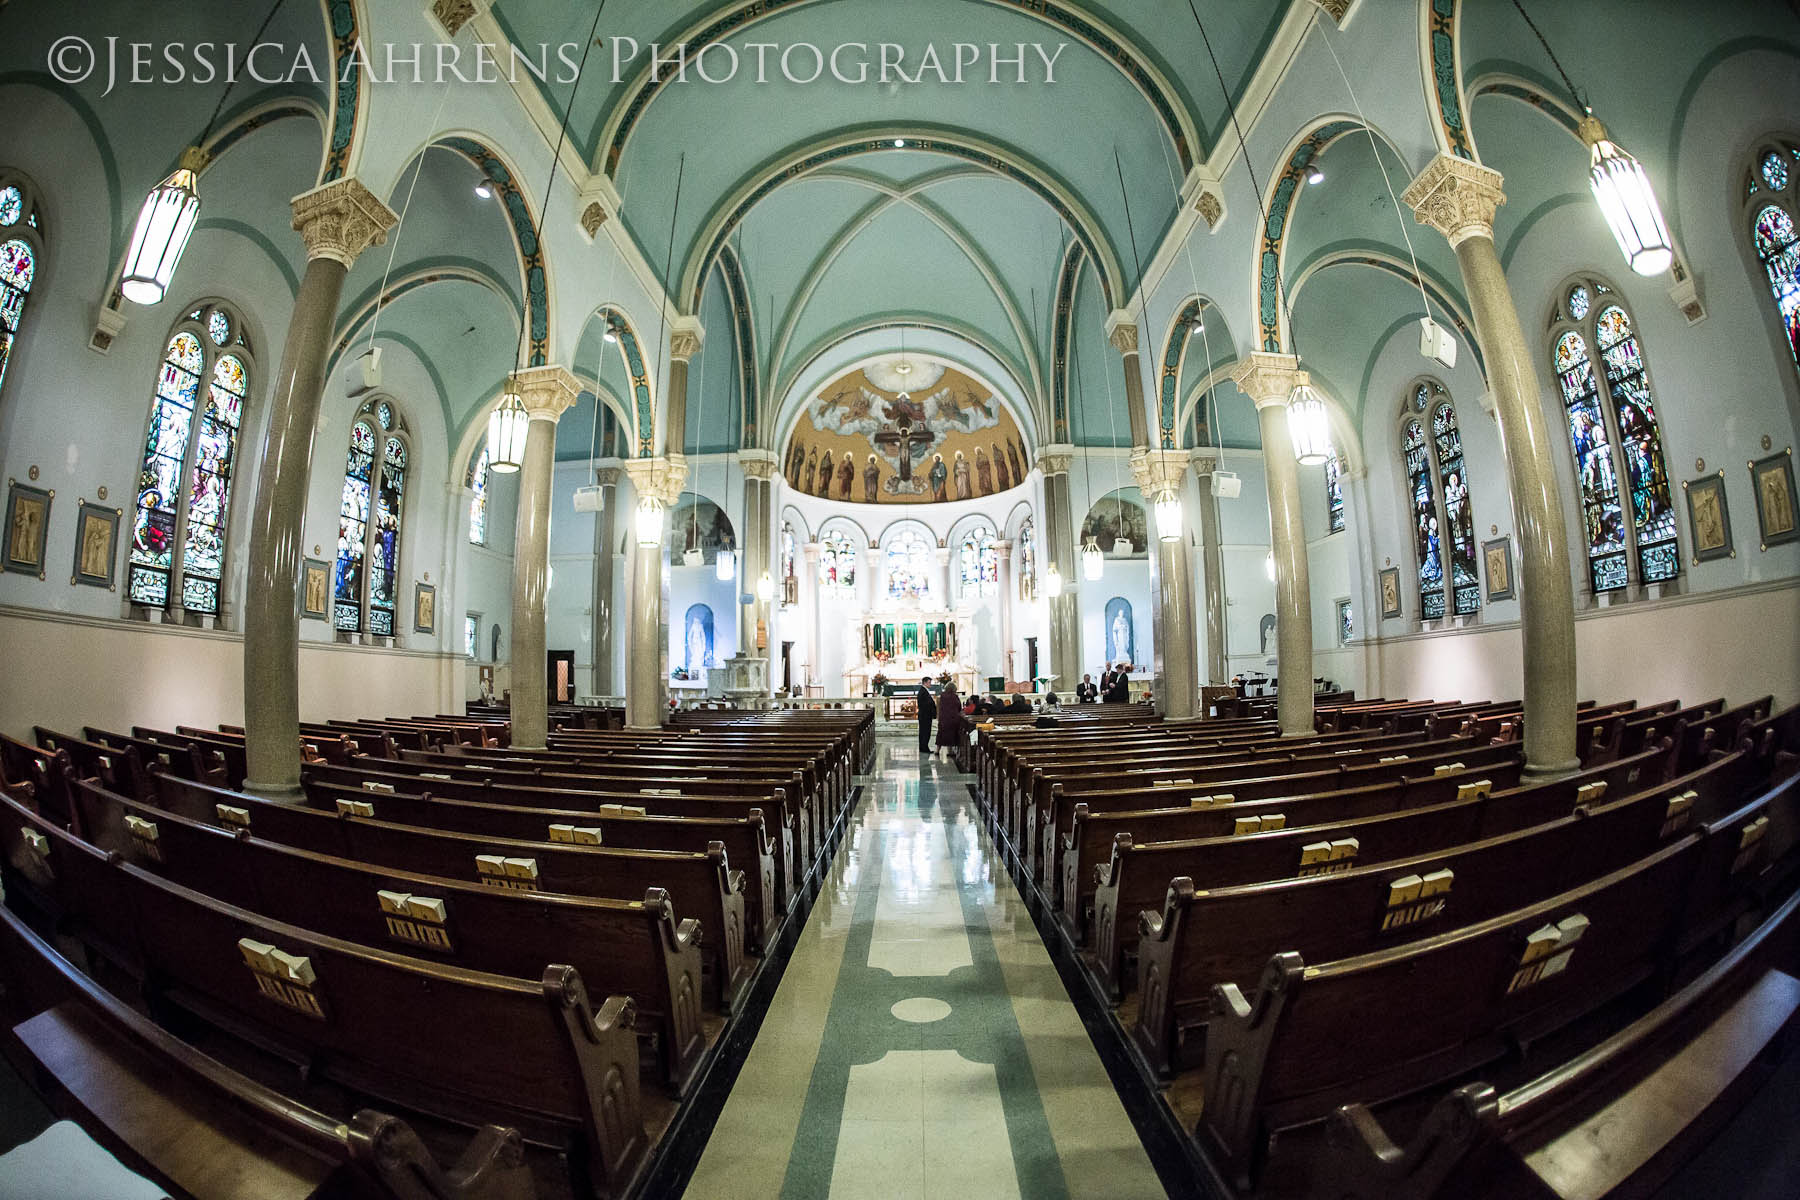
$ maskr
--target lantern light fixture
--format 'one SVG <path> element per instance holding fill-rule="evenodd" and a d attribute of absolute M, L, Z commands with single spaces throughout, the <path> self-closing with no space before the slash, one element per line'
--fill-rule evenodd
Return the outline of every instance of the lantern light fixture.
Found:
<path fill-rule="evenodd" d="M 775 592 L 775 586 L 770 572 L 765 570 L 758 580 L 756 593 L 759 601 L 766 603 L 773 599 Z"/>
<path fill-rule="evenodd" d="M 119 289 L 124 298 L 140 305 L 154 305 L 164 298 L 196 224 L 201 204 L 197 189 L 199 172 L 207 166 L 207 154 L 196 145 L 183 151 L 176 170 L 149 192 L 135 226 Z"/>
<path fill-rule="evenodd" d="M 1052 562 L 1046 566 L 1043 579 L 1043 592 L 1049 598 L 1054 599 L 1060 597 L 1063 593 L 1064 587 L 1061 573 L 1056 563 Z"/>
<path fill-rule="evenodd" d="M 1164 487 L 1157 496 L 1153 504 L 1159 540 L 1166 542 L 1174 542 L 1180 540 L 1182 529 L 1182 503 L 1178 492 L 1172 487 Z"/>
<path fill-rule="evenodd" d="M 1653 276 L 1668 270 L 1674 259 L 1671 239 L 1653 188 L 1641 163 L 1610 139 L 1603 125 L 1589 113 L 1578 124 L 1578 134 L 1591 149 L 1590 178 L 1591 191 L 1629 266 L 1638 275 Z"/>
<path fill-rule="evenodd" d="M 735 578 L 736 557 L 734 551 L 730 549 L 722 548 L 716 554 L 715 562 L 716 578 L 720 581 L 729 582 Z"/>
<path fill-rule="evenodd" d="M 1268 579 L 1273 583 L 1276 578 L 1275 561 L 1271 550 L 1265 557 L 1265 568 Z"/>
<path fill-rule="evenodd" d="M 1097 543 L 1089 539 L 1084 545 L 1081 553 L 1083 578 L 1090 582 L 1099 581 L 1104 575 L 1104 555 Z"/>
<path fill-rule="evenodd" d="M 1323 400 L 1308 381 L 1304 380 L 1295 386 L 1287 402 L 1287 412 L 1290 436 L 1296 461 L 1303 465 L 1320 465 L 1332 457 L 1328 413 Z"/>
<path fill-rule="evenodd" d="M 654 497 L 642 496 L 639 501 L 635 514 L 635 521 L 637 540 L 640 547 L 651 547 L 660 546 L 662 539 L 663 503 Z"/>
<path fill-rule="evenodd" d="M 501 473 L 513 473 L 520 470 L 523 463 L 530 419 L 520 395 L 510 383 L 500 403 L 490 415 L 488 429 L 488 454 L 490 470 Z"/>

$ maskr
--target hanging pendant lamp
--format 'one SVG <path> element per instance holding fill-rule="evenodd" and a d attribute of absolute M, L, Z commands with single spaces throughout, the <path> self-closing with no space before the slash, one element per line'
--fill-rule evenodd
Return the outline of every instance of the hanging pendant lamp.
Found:
<path fill-rule="evenodd" d="M 1296 461 L 1302 465 L 1320 465 L 1332 456 L 1328 413 L 1323 400 L 1309 382 L 1301 382 L 1293 390 L 1287 403 L 1287 413 L 1290 435 Z"/>
<path fill-rule="evenodd" d="M 1093 583 L 1102 579 L 1104 572 L 1104 555 L 1097 543 L 1090 539 L 1084 544 L 1081 553 L 1083 579 Z"/>
<path fill-rule="evenodd" d="M 1166 542 L 1178 541 L 1181 537 L 1182 523 L 1182 505 L 1180 496 L 1174 488 L 1165 488 L 1158 493 L 1153 505 L 1159 540 Z"/>
<path fill-rule="evenodd" d="M 1670 236 L 1653 189 L 1641 163 L 1608 138 L 1604 125 L 1589 113 L 1578 125 L 1578 133 L 1591 150 L 1590 187 L 1605 219 L 1632 271 L 1641 275 L 1656 275 L 1668 270 L 1674 258 Z"/>
<path fill-rule="evenodd" d="M 141 305 L 154 305 L 164 298 L 196 224 L 201 202 L 197 190 L 197 175 L 207 165 L 206 153 L 196 146 L 184 150 L 177 169 L 149 192 L 136 223 L 120 285 L 120 293 L 128 300 Z"/>
<path fill-rule="evenodd" d="M 1046 596 L 1052 599 L 1060 597 L 1063 593 L 1064 586 L 1061 573 L 1056 563 L 1052 562 L 1046 566 L 1043 579 L 1043 589 Z"/>
<path fill-rule="evenodd" d="M 515 385 L 511 381 L 500 402 L 490 415 L 488 426 L 488 453 L 490 470 L 501 473 L 513 473 L 519 471 L 523 464 L 530 419 Z"/>
<path fill-rule="evenodd" d="M 735 578 L 735 552 L 730 549 L 722 548 L 717 552 L 715 561 L 716 577 L 719 581 L 729 582 Z"/>

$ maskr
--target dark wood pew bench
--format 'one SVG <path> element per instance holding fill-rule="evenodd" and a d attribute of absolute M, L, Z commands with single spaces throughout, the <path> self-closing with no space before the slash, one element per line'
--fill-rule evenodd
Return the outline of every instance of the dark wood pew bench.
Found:
<path fill-rule="evenodd" d="M 64 824 L 70 820 L 69 781 L 74 771 L 68 752 L 47 750 L 0 735 L 0 789 L 28 804 L 40 814 Z"/>
<path fill-rule="evenodd" d="M 165 742 L 117 733 L 90 726 L 84 728 L 83 735 L 88 741 L 118 751 L 135 750 L 147 769 L 156 767 L 183 778 L 219 786 L 229 786 L 227 765 L 222 753 L 202 748 L 190 742 Z"/>
<path fill-rule="evenodd" d="M 142 757 L 135 748 L 117 749 L 39 727 L 34 727 L 34 736 L 39 747 L 49 751 L 66 753 L 71 765 L 70 778 L 96 778 L 110 789 L 135 798 L 151 798 L 155 795 L 154 785 Z"/>

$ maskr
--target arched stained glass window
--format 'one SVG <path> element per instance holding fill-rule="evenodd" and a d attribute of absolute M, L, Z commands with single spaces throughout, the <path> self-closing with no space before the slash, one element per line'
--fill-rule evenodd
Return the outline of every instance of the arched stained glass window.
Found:
<path fill-rule="evenodd" d="M 1037 558 L 1035 543 L 1035 519 L 1029 517 L 1023 522 L 1017 539 L 1019 599 L 1027 603 L 1035 601 L 1038 593 Z"/>
<path fill-rule="evenodd" d="M 998 554 L 994 547 L 993 529 L 981 524 L 969 530 L 960 541 L 958 553 L 959 573 L 959 596 L 965 599 L 995 595 L 998 589 Z"/>
<path fill-rule="evenodd" d="M 1480 588 L 1469 483 L 1455 411 L 1447 399 L 1432 411 L 1433 440 L 1442 492 L 1444 527 L 1449 546 L 1452 612 L 1458 615 L 1474 614 L 1480 608 Z"/>
<path fill-rule="evenodd" d="M 39 263 L 42 234 L 29 184 L 0 173 L 0 386 L 4 382 L 28 297 L 35 280 Z"/>
<path fill-rule="evenodd" d="M 888 541 L 883 553 L 885 592 L 890 599 L 923 599 L 929 592 L 935 547 L 913 529 L 903 529 Z"/>
<path fill-rule="evenodd" d="M 471 493 L 469 504 L 469 542 L 478 545 L 486 545 L 489 490 L 491 479 L 488 450 L 485 441 L 478 451 L 469 473 L 467 485 Z"/>
<path fill-rule="evenodd" d="M 221 306 L 201 306 L 181 321 L 167 344 L 153 400 L 134 509 L 132 543 L 128 558 L 127 596 L 134 605 L 168 609 L 176 595 L 183 611 L 213 617 L 220 613 L 236 451 L 251 379 L 250 353 L 235 315 Z"/>
<path fill-rule="evenodd" d="M 1417 556 L 1422 618 L 1437 619 L 1445 615 L 1443 558 L 1433 476 L 1423 424 L 1416 417 L 1407 420 L 1403 428 L 1403 449 L 1411 508 L 1413 531 Z"/>
<path fill-rule="evenodd" d="M 1791 146 L 1771 145 L 1762 148 L 1747 183 L 1750 234 L 1754 251 L 1767 279 L 1788 349 L 1796 365 L 1800 367 L 1800 236 L 1796 230 L 1795 212 L 1800 212 L 1800 186 L 1800 162 Z"/>
<path fill-rule="evenodd" d="M 841 531 L 831 529 L 820 538 L 819 571 L 819 586 L 826 591 L 850 592 L 855 587 L 857 566 L 857 546 L 855 541 Z"/>
<path fill-rule="evenodd" d="M 1325 463 L 1325 488 L 1328 510 L 1328 533 L 1339 533 L 1345 530 L 1344 501 L 1342 487 L 1342 459 L 1334 453 Z"/>
<path fill-rule="evenodd" d="M 1628 314 L 1611 289 L 1596 280 L 1574 283 L 1563 295 L 1551 334 L 1553 363 L 1570 430 L 1592 591 L 1602 593 L 1624 590 L 1635 577 L 1644 584 L 1673 580 L 1680 572 L 1676 524 L 1652 392 L 1639 339 Z M 1597 371 L 1592 357 L 1597 346 L 1601 362 Z"/>
<path fill-rule="evenodd" d="M 374 636 L 394 636 L 399 591 L 398 578 L 401 530 L 408 455 L 404 426 L 390 400 L 380 399 L 367 402 L 353 423 L 340 505 L 340 522 L 333 590 L 333 626 L 344 633 L 366 630 Z"/>

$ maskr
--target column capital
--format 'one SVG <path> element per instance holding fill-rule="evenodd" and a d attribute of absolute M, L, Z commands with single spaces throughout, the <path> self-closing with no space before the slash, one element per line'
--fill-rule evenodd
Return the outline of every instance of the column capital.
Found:
<path fill-rule="evenodd" d="M 1110 344 L 1122 355 L 1132 355 L 1138 353 L 1139 331 L 1129 311 L 1125 309 L 1115 309 L 1108 314 L 1105 324 L 1105 333 Z"/>
<path fill-rule="evenodd" d="M 578 200 L 579 209 L 578 222 L 586 240 L 593 241 L 604 224 L 618 214 L 622 205 L 621 197 L 610 177 L 603 171 L 594 171 L 583 187 Z"/>
<path fill-rule="evenodd" d="M 1188 174 L 1181 187 L 1180 198 L 1182 205 L 1190 208 L 1207 222 L 1208 232 L 1216 232 L 1226 215 L 1221 182 L 1217 175 L 1203 164 L 1197 164 Z"/>
<path fill-rule="evenodd" d="M 671 455 L 661 458 L 637 458 L 624 461 L 623 468 L 640 497 L 656 499 L 665 505 L 672 505 L 679 499 L 687 476 L 687 464 L 684 456 Z"/>
<path fill-rule="evenodd" d="M 999 539 L 992 542 L 992 547 L 1003 559 L 1010 554 L 1014 544 L 1011 539 Z"/>
<path fill-rule="evenodd" d="M 292 198 L 293 227 L 303 237 L 309 259 L 322 258 L 337 262 L 349 269 L 365 249 L 384 244 L 388 233 L 398 222 L 396 214 L 353 176 L 328 183 Z"/>
<path fill-rule="evenodd" d="M 596 483 L 603 488 L 616 488 L 622 474 L 620 467 L 601 467 L 596 472 Z"/>
<path fill-rule="evenodd" d="M 1144 498 L 1152 500 L 1166 489 L 1179 489 L 1189 464 L 1187 453 L 1176 450 L 1139 450 L 1132 455 L 1129 462 L 1135 480 Z"/>
<path fill-rule="evenodd" d="M 1414 178 L 1401 197 L 1414 212 L 1417 222 L 1430 225 L 1447 238 L 1453 249 L 1472 237 L 1492 238 L 1495 212 L 1506 199 L 1503 190 L 1503 176 L 1498 171 L 1467 159 L 1440 153 Z"/>
<path fill-rule="evenodd" d="M 1051 443 L 1040 447 L 1037 458 L 1037 465 L 1046 476 L 1067 474 L 1071 468 L 1076 448 L 1073 444 L 1061 443 Z"/>
<path fill-rule="evenodd" d="M 671 324 L 669 335 L 671 356 L 673 360 L 685 363 L 701 350 L 706 332 L 696 315 L 679 315 Z"/>
<path fill-rule="evenodd" d="M 822 544 L 816 541 L 806 541 L 801 548 L 804 559 L 810 564 L 817 564 L 822 552 Z"/>
<path fill-rule="evenodd" d="M 1298 367 L 1298 358 L 1293 355 L 1256 351 L 1241 360 L 1232 372 L 1232 379 L 1258 409 L 1285 403 L 1295 387 L 1311 381 L 1309 374 Z"/>
<path fill-rule="evenodd" d="M 1210 449 L 1197 449 L 1189 451 L 1189 463 L 1197 478 L 1211 475 L 1220 468 L 1221 457 L 1217 450 Z"/>
<path fill-rule="evenodd" d="M 772 451 L 757 449 L 747 449 L 738 451 L 737 462 L 745 478 L 764 480 L 774 477 L 778 463 L 777 455 Z"/>
<path fill-rule="evenodd" d="M 952 550 L 946 545 L 940 545 L 935 548 L 934 553 L 936 561 L 939 566 L 946 566 L 950 562 Z"/>
<path fill-rule="evenodd" d="M 579 381 L 566 367 L 557 365 L 523 368 L 512 374 L 511 385 L 520 397 L 531 420 L 555 421 L 574 404 L 582 389 Z"/>

